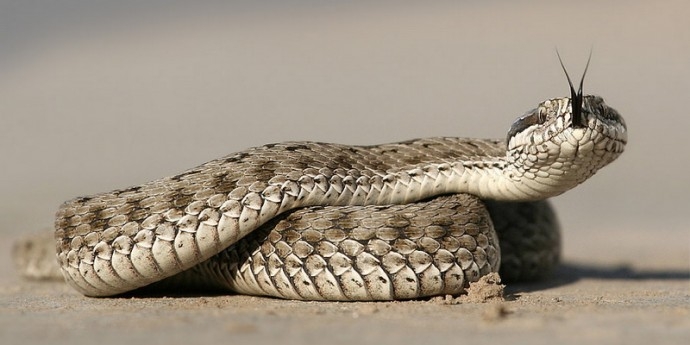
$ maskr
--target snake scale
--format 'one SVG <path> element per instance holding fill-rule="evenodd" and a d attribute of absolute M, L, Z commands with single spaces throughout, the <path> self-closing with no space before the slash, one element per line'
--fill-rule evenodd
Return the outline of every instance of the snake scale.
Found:
<path fill-rule="evenodd" d="M 623 118 L 599 97 L 576 92 L 570 84 L 571 97 L 548 99 L 514 122 L 505 140 L 470 139 L 442 137 L 371 146 L 355 146 L 310 142 L 290 142 L 261 146 L 213 160 L 175 176 L 163 178 L 138 186 L 75 199 L 61 205 L 54 224 L 57 259 L 66 282 L 86 296 L 111 296 L 150 286 L 176 289 L 189 286 L 292 299 L 317 300 L 387 300 L 462 293 L 469 283 L 500 268 L 504 278 L 533 278 L 543 274 L 558 261 L 559 239 L 557 219 L 545 198 L 561 194 L 579 184 L 623 153 L 628 134 Z"/>

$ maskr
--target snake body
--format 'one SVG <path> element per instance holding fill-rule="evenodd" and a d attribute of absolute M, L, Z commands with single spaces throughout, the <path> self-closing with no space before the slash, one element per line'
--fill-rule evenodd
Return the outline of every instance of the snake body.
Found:
<path fill-rule="evenodd" d="M 546 100 L 513 124 L 506 140 L 432 138 L 372 146 L 354 146 L 309 142 L 291 142 L 261 146 L 214 160 L 182 173 L 130 188 L 74 199 L 63 204 L 57 213 L 55 234 L 58 261 L 66 282 L 87 296 L 111 296 L 151 285 L 197 284 L 245 293 L 295 299 L 322 300 L 386 300 L 461 293 L 471 281 L 499 269 L 501 251 L 494 223 L 509 233 L 510 259 L 518 257 L 525 239 L 548 238 L 548 246 L 528 251 L 528 257 L 556 259 L 558 243 L 553 214 L 544 199 L 558 195 L 584 181 L 622 153 L 628 137 L 622 117 L 595 95 L 578 98 L 573 108 L 573 97 Z M 537 274 L 551 264 L 534 264 Z M 507 214 L 524 214 L 518 219 Z"/>

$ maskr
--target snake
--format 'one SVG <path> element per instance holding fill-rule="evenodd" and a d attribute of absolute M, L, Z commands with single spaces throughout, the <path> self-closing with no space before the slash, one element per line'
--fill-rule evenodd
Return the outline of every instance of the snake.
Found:
<path fill-rule="evenodd" d="M 484 139 L 445 137 L 426 138 L 386 144 L 363 146 L 301 141 L 264 145 L 218 158 L 173 176 L 162 178 L 137 186 L 74 199 L 63 203 L 57 212 L 53 242 L 62 277 L 69 285 L 86 296 L 102 297 L 149 289 L 172 289 L 199 288 L 288 299 L 354 301 L 412 299 L 430 296 L 464 293 L 470 283 L 494 271 L 512 279 L 532 279 L 548 273 L 558 261 L 560 253 L 559 223 L 547 198 L 557 196 L 583 182 L 622 153 L 627 142 L 627 129 L 624 119 L 599 96 L 582 94 L 582 80 L 576 93 L 568 75 L 571 96 L 545 100 L 513 122 L 505 139 Z"/>

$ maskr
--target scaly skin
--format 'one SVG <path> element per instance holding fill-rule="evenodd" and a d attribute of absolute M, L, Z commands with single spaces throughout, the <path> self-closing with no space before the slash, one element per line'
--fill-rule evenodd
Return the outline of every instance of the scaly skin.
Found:
<path fill-rule="evenodd" d="M 176 176 L 164 178 L 139 186 L 72 200 L 62 205 L 55 220 L 58 257 L 65 279 L 80 292 L 90 296 L 108 296 L 133 290 L 178 274 L 195 266 L 222 252 L 262 225 L 287 211 L 310 206 L 371 206 L 358 209 L 335 209 L 334 213 L 380 212 L 375 206 L 403 205 L 392 218 L 411 222 L 420 209 L 440 207 L 438 213 L 452 212 L 453 226 L 478 214 L 469 207 L 457 207 L 476 199 L 433 199 L 431 203 L 409 204 L 446 194 L 470 194 L 482 199 L 513 201 L 539 200 L 560 194 L 582 182 L 621 154 L 628 138 L 624 120 L 597 96 L 585 96 L 580 114 L 573 115 L 570 98 L 546 100 L 530 114 L 518 120 L 511 129 L 507 141 L 478 139 L 435 138 L 366 147 L 306 142 L 297 142 L 267 145 L 214 160 Z M 312 226 L 334 247 L 351 244 L 337 251 L 303 251 L 287 266 L 288 254 L 247 275 L 228 268 L 221 268 L 198 279 L 207 281 L 209 275 L 226 275 L 216 283 L 243 292 L 290 298 L 352 300 L 411 298 L 443 293 L 460 293 L 469 281 L 498 268 L 498 260 L 482 258 L 475 243 L 489 244 L 492 235 L 473 235 L 474 245 L 456 249 L 449 269 L 441 270 L 435 253 L 414 249 L 409 256 L 389 254 L 397 264 L 376 253 L 377 245 L 371 241 L 390 237 L 389 241 L 417 240 L 415 249 L 438 239 L 461 240 L 450 235 L 455 231 L 461 238 L 469 232 L 445 229 L 441 237 L 435 231 L 416 238 L 402 236 L 411 228 L 404 227 L 381 236 L 358 238 L 342 224 L 362 223 L 364 218 L 314 218 Z M 313 289 L 302 294 L 295 287 L 307 281 Z M 242 268 L 257 261 L 227 264 Z M 356 242 L 368 251 L 351 251 Z M 359 266 L 359 254 L 370 258 Z M 334 232 L 343 232 L 345 237 L 331 237 Z M 373 213 L 365 219 L 383 219 Z M 405 284 L 414 280 L 415 290 Z M 308 258 L 314 252 L 321 260 Z M 313 247 L 317 242 L 302 241 Z M 406 267 L 401 279 L 395 278 Z M 247 252 L 232 255 L 252 256 Z M 294 246 L 285 252 L 300 250 Z M 466 272 L 472 264 L 478 267 Z"/>

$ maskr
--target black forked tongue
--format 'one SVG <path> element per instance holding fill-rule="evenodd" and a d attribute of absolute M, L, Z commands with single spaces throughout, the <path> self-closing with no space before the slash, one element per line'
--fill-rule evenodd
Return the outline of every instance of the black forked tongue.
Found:
<path fill-rule="evenodd" d="M 571 96 L 572 118 L 572 126 L 575 128 L 581 128 L 586 127 L 586 124 L 582 114 L 583 96 L 582 91 L 584 79 L 591 59 L 591 50 L 583 73 L 580 81 L 577 93 L 574 88 L 571 80 L 560 56 L 557 49 L 556 51 L 562 68 L 565 73 L 567 80 L 569 84 Z"/>

